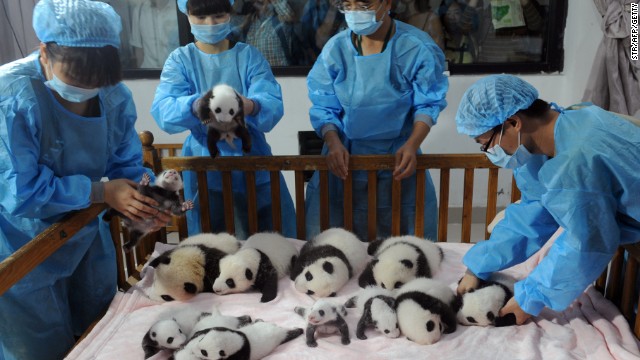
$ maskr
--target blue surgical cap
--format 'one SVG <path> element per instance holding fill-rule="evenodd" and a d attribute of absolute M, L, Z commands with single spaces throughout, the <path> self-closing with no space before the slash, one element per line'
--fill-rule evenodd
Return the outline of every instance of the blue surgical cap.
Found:
<path fill-rule="evenodd" d="M 40 0 L 34 9 L 33 18 L 33 27 L 38 38 L 42 43 L 54 42 L 61 46 L 78 47 L 103 47 L 109 45 L 119 48 L 120 44 L 120 33 L 122 29 L 122 23 L 120 17 L 110 5 L 99 1 L 79 0 Z"/>
<path fill-rule="evenodd" d="M 179 10 L 188 16 L 187 5 L 188 0 L 177 0 L 177 5 Z M 234 3 L 234 0 L 229 0 L 231 5 L 232 7 Z"/>
<path fill-rule="evenodd" d="M 476 137 L 503 123 L 518 111 L 528 108 L 538 97 L 538 91 L 530 84 L 515 76 L 509 75 L 491 75 L 477 81 L 464 93 L 456 115 L 457 132 Z"/>

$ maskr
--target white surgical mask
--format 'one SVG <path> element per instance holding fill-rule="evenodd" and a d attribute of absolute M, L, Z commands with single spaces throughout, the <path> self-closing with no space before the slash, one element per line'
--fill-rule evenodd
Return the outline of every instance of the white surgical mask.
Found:
<path fill-rule="evenodd" d="M 386 16 L 386 12 L 379 21 L 376 21 L 376 12 L 383 4 L 382 2 L 379 8 L 375 10 L 358 11 L 348 10 L 344 11 L 345 16 L 345 20 L 348 26 L 355 34 L 360 35 L 370 35 L 374 33 L 379 29 L 383 22 L 384 16 Z"/>
<path fill-rule="evenodd" d="M 216 44 L 224 39 L 231 33 L 230 18 L 227 22 L 213 25 L 208 25 L 190 24 L 192 33 L 197 40 L 207 44 Z"/>
<path fill-rule="evenodd" d="M 497 166 L 509 169 L 514 169 L 523 165 L 533 156 L 520 141 L 520 131 L 518 134 L 519 145 L 515 152 L 511 155 L 508 155 L 500 145 L 501 140 L 504 129 L 503 125 L 498 144 L 490 149 L 488 149 L 486 154 L 490 161 Z"/>
<path fill-rule="evenodd" d="M 70 102 L 79 103 L 86 101 L 98 95 L 100 88 L 95 88 L 87 89 L 74 86 L 67 84 L 56 76 L 52 69 L 52 65 L 50 65 L 50 71 L 53 78 L 44 82 L 44 84 L 52 90 L 59 94 L 62 98 Z"/>

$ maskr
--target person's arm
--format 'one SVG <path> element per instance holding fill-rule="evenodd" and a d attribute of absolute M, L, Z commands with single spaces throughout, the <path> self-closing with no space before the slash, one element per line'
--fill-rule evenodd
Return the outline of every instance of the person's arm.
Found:
<path fill-rule="evenodd" d="M 159 127 L 170 134 L 173 134 L 188 130 L 202 125 L 193 112 L 193 103 L 200 98 L 203 94 L 193 94 L 191 88 L 188 78 L 187 70 L 180 61 L 176 51 L 174 51 L 167 60 L 161 74 L 160 83 L 157 88 L 151 109 L 151 113 Z"/>
<path fill-rule="evenodd" d="M 544 25 L 544 21 L 535 5 L 532 2 L 532 0 L 520 0 L 522 6 L 523 14 L 527 28 L 532 31 L 537 32 L 542 30 Z"/>
<path fill-rule="evenodd" d="M 248 51 L 246 85 L 248 92 L 245 97 L 250 99 L 252 103 L 249 114 L 245 110 L 246 122 L 261 132 L 266 133 L 272 130 L 282 118 L 284 112 L 281 89 L 272 72 L 269 64 L 262 54 L 258 50 L 253 47 L 248 47 Z"/>
<path fill-rule="evenodd" d="M 266 0 L 266 2 L 270 2 L 273 6 L 278 18 L 281 22 L 292 22 L 296 19 L 294 13 L 287 0 Z"/>

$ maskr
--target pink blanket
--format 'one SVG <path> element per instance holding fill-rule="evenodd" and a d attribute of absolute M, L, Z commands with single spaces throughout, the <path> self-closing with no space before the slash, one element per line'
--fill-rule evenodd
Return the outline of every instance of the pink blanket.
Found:
<path fill-rule="evenodd" d="M 439 359 L 586 359 L 640 359 L 639 343 L 631 332 L 627 323 L 616 307 L 593 288 L 589 288 L 570 308 L 559 314 L 546 309 L 538 317 L 524 325 L 500 328 L 459 326 L 456 332 L 445 335 L 434 345 L 420 346 L 403 338 L 389 339 L 371 329 L 367 331 L 368 341 L 355 338 L 355 328 L 360 316 L 352 308 L 347 318 L 352 340 L 350 345 L 342 346 L 338 335 L 319 337 L 317 348 L 309 348 L 302 337 L 280 346 L 266 359 L 368 359 L 427 359 L 432 356 Z M 280 279 L 277 299 L 265 304 L 259 302 L 260 294 L 251 293 L 216 296 L 210 293 L 200 294 L 188 302 L 157 303 L 144 296 L 152 281 L 153 269 L 148 269 L 142 281 L 128 293 L 117 293 L 107 313 L 88 336 L 68 355 L 68 359 L 144 359 L 141 344 L 142 338 L 159 316 L 188 306 L 207 312 L 215 304 L 224 315 L 247 315 L 286 327 L 305 327 L 305 321 L 293 312 L 294 306 L 309 306 L 314 302 L 311 297 L 297 292 L 288 278 Z M 441 243 L 445 256 L 442 270 L 434 277 L 454 287 L 465 269 L 460 261 L 470 244 Z M 521 279 L 537 264 L 547 250 L 543 250 L 525 263 L 506 271 Z M 343 302 L 358 290 L 357 279 L 352 279 L 340 292 L 336 300 Z M 169 354 L 160 352 L 151 359 L 167 359 Z M 167 245 L 157 244 L 156 251 L 167 250 Z M 293 240 L 298 247 L 302 247 L 303 241 Z"/>

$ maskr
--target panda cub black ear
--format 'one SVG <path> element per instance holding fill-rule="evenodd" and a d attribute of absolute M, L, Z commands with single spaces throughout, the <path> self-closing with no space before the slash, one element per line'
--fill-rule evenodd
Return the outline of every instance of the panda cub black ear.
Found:
<path fill-rule="evenodd" d="M 401 260 L 401 263 L 406 267 L 410 269 L 412 269 L 414 265 L 412 264 L 414 263 L 409 260 L 405 259 Z"/>
<path fill-rule="evenodd" d="M 253 278 L 253 274 L 251 270 L 250 269 L 246 269 L 245 274 L 245 275 L 247 279 L 248 280 L 252 280 Z"/>
<path fill-rule="evenodd" d="M 334 270 L 333 266 L 334 265 L 327 261 L 325 261 L 322 266 L 323 266 L 323 268 L 327 273 L 332 274 Z"/>
<path fill-rule="evenodd" d="M 156 268 L 161 264 L 169 265 L 171 260 L 171 259 L 168 255 L 162 254 L 161 255 L 152 260 L 149 264 L 150 267 Z"/>

